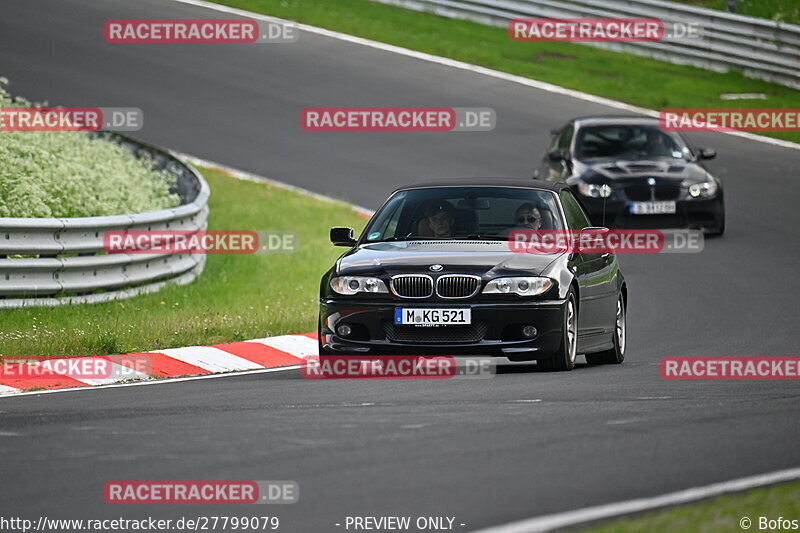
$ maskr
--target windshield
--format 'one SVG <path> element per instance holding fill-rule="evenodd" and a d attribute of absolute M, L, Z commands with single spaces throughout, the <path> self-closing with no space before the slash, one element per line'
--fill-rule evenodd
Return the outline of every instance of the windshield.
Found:
<path fill-rule="evenodd" d="M 687 159 L 691 157 L 691 151 L 677 134 L 665 132 L 654 126 L 608 125 L 603 126 L 589 126 L 580 128 L 576 139 L 575 156 L 579 159 L 608 158 L 625 159 L 663 158 L 676 159 Z"/>
<path fill-rule="evenodd" d="M 376 213 L 364 232 L 365 242 L 377 242 L 397 240 L 438 239 L 463 239 L 506 240 L 512 231 L 522 229 L 557 230 L 562 228 L 556 197 L 551 191 L 520 188 L 486 187 L 443 187 L 410 190 L 397 193 Z"/>

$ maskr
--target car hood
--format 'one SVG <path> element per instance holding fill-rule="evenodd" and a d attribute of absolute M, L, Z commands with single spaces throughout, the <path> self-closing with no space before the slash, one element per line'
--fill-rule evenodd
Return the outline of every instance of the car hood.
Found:
<path fill-rule="evenodd" d="M 508 242 L 488 241 L 454 241 L 406 241 L 365 244 L 346 253 L 339 261 L 337 267 L 337 275 L 393 275 L 403 273 L 425 273 L 432 274 L 465 273 L 491 277 L 524 273 L 530 275 L 546 275 L 547 267 L 562 254 L 524 253 L 510 251 Z M 431 265 L 442 265 L 442 270 L 431 270 Z"/>
<path fill-rule="evenodd" d="M 645 160 L 625 160 L 607 159 L 587 161 L 575 161 L 573 175 L 591 183 L 607 183 L 613 186 L 622 186 L 638 182 L 653 177 L 660 183 L 678 185 L 682 184 L 686 185 L 710 180 L 710 175 L 702 166 L 695 162 L 683 160 L 654 158 Z"/>

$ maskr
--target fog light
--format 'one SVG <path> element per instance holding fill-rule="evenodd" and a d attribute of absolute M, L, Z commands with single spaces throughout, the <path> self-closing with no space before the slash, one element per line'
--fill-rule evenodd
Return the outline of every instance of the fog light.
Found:
<path fill-rule="evenodd" d="M 525 337 L 529 338 L 533 338 L 536 337 L 537 333 L 538 333 L 537 328 L 531 325 L 526 325 L 522 327 L 522 333 Z"/>
<path fill-rule="evenodd" d="M 347 337 L 351 335 L 352 331 L 352 329 L 349 325 L 345 324 L 340 324 L 342 325 L 337 326 L 336 330 L 339 336 L 342 337 Z"/>

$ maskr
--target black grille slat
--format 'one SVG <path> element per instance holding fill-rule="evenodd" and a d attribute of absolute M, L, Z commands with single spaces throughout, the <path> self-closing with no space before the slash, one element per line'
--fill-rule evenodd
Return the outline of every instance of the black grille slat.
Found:
<path fill-rule="evenodd" d="M 392 289 L 398 296 L 406 298 L 426 298 L 431 296 L 433 292 L 433 280 L 428 276 L 401 275 L 394 277 L 391 281 Z"/>
<path fill-rule="evenodd" d="M 625 188 L 625 193 L 628 199 L 634 201 L 649 201 L 654 200 L 659 201 L 676 200 L 679 196 L 681 190 L 679 186 L 665 185 L 648 186 L 644 185 L 637 185 L 633 186 L 629 186 Z"/>
<path fill-rule="evenodd" d="M 443 298 L 467 298 L 474 295 L 480 287 L 481 281 L 478 277 L 462 275 L 448 275 L 440 277 L 437 281 L 437 294 Z"/>
<path fill-rule="evenodd" d="M 468 326 L 427 327 L 397 326 L 389 322 L 383 322 L 384 332 L 388 340 L 395 342 L 415 343 L 426 344 L 470 343 L 482 341 L 487 331 L 486 322 L 481 322 Z"/>

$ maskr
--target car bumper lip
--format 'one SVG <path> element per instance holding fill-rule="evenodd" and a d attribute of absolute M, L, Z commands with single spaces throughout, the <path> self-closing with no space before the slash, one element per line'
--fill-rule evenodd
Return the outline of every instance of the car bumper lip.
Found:
<path fill-rule="evenodd" d="M 581 197 L 582 202 L 593 224 L 603 224 L 604 219 L 606 226 L 618 228 L 643 229 L 655 227 L 680 229 L 691 228 L 712 228 L 717 226 L 721 223 L 723 207 L 721 198 L 717 196 L 709 199 L 680 199 L 674 200 L 676 204 L 676 213 L 659 215 L 632 215 L 629 211 L 632 202 L 627 200 L 609 200 L 605 201 L 591 198 Z"/>
<path fill-rule="evenodd" d="M 371 354 L 384 355 L 405 354 L 428 355 L 493 355 L 550 353 L 556 350 L 561 342 L 563 310 L 566 300 L 554 300 L 523 302 L 491 302 L 391 301 L 372 302 L 332 299 L 323 299 L 320 303 L 320 340 L 327 349 L 343 354 Z M 441 308 L 468 307 L 472 310 L 472 323 L 468 328 L 482 328 L 483 333 L 477 338 L 463 342 L 443 337 L 433 340 L 426 338 L 432 329 L 434 336 L 447 335 L 455 330 L 467 330 L 459 326 L 416 328 L 412 326 L 402 326 L 404 340 L 397 340 L 401 335 L 390 338 L 390 332 L 396 332 L 393 322 L 394 310 L 398 307 Z M 354 325 L 361 338 L 344 338 L 336 333 L 336 326 L 342 321 Z M 520 335 L 521 325 L 534 325 L 539 332 L 532 340 Z"/>

